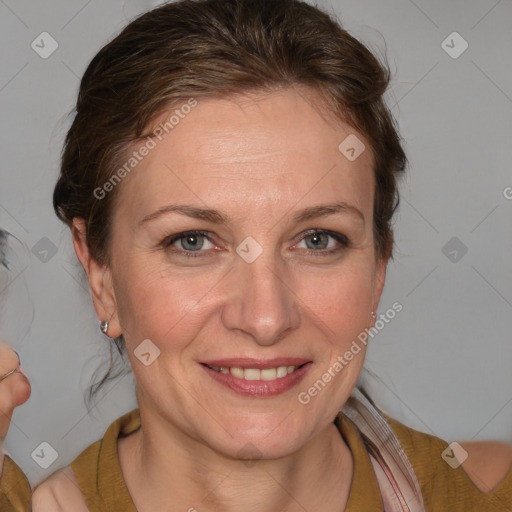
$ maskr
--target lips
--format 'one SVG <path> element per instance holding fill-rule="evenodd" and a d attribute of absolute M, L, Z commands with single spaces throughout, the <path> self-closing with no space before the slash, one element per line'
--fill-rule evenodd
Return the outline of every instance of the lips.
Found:
<path fill-rule="evenodd" d="M 200 364 L 214 380 L 239 394 L 249 396 L 270 397 L 286 392 L 299 383 L 310 369 L 312 361 L 302 358 L 278 358 L 265 360 L 250 358 L 230 358 L 205 361 Z"/>

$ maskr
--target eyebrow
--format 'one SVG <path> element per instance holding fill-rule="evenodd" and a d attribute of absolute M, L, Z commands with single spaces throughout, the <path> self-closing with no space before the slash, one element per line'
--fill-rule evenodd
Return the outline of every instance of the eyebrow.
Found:
<path fill-rule="evenodd" d="M 175 213 L 217 224 L 228 224 L 228 216 L 215 209 L 197 207 L 192 205 L 167 205 L 146 216 L 139 221 L 139 226 L 169 213 Z M 365 217 L 359 209 L 352 205 L 342 201 L 312 206 L 304 209 L 296 213 L 292 220 L 297 223 L 304 222 L 315 218 L 328 216 L 338 214 L 346 214 L 357 218 L 362 221 L 363 225 L 365 224 Z"/>

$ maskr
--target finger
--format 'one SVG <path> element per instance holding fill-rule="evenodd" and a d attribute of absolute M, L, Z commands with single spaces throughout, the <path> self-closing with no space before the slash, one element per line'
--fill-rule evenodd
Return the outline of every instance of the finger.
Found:
<path fill-rule="evenodd" d="M 0 340 L 0 376 L 17 367 L 20 365 L 19 357 L 16 351 L 15 351 L 8 345 L 4 342 Z"/>
<path fill-rule="evenodd" d="M 15 369 L 16 371 L 0 381 L 0 441 L 4 439 L 7 434 L 13 413 L 15 408 L 28 400 L 31 392 L 31 387 L 28 379 L 21 369 L 19 355 L 5 343 L 0 341 L 0 377 Z"/>
<path fill-rule="evenodd" d="M 12 417 L 14 411 L 16 407 L 26 402 L 31 394 L 31 387 L 29 382 L 25 375 L 21 373 L 15 373 L 0 383 L 0 443 L 6 437 Z"/>

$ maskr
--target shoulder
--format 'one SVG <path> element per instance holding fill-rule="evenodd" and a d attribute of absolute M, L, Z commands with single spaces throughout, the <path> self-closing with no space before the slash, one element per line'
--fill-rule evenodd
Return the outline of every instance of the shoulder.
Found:
<path fill-rule="evenodd" d="M 403 424 L 387 415 L 382 414 L 397 436 L 414 468 L 421 486 L 432 492 L 438 492 L 441 488 L 448 493 L 460 493 L 463 488 L 465 494 L 475 496 L 479 493 L 491 493 L 506 478 L 510 478 L 510 489 L 506 492 L 512 494 L 512 446 L 502 442 L 494 441 L 462 441 L 454 443 L 450 443 L 438 437 L 414 429 Z"/>
<path fill-rule="evenodd" d="M 93 499 L 97 489 L 99 470 L 103 469 L 103 475 L 108 475 L 102 485 L 109 486 L 111 478 L 117 467 L 117 440 L 120 435 L 125 436 L 136 430 L 140 425 L 140 415 L 138 409 L 134 409 L 112 422 L 105 432 L 102 438 L 89 445 L 67 466 L 55 472 L 34 489 L 32 497 L 32 512 L 39 512 L 76 512 L 87 512 L 87 501 Z M 86 492 L 87 499 L 83 496 Z"/>
<path fill-rule="evenodd" d="M 67 466 L 54 473 L 35 488 L 32 495 L 32 512 L 62 512 L 71 510 L 82 511 L 87 511 L 87 506 L 75 476 L 70 466 Z"/>
<path fill-rule="evenodd" d="M 490 441 L 460 441 L 458 444 L 464 449 L 467 455 L 464 461 L 461 465 L 476 486 L 484 492 L 490 492 L 512 471 L 512 445 L 500 442 Z"/>

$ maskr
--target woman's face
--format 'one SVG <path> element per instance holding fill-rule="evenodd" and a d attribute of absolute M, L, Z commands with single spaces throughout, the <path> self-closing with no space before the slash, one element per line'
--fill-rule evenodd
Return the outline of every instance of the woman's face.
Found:
<path fill-rule="evenodd" d="M 337 148 L 354 131 L 350 126 L 328 120 L 299 92 L 288 90 L 268 95 L 250 95 L 235 100 L 201 99 L 168 135 L 157 143 L 121 183 L 112 229 L 112 262 L 94 303 L 100 319 L 110 319 L 109 336 L 123 333 L 136 380 L 139 406 L 147 418 L 162 418 L 178 431 L 222 453 L 237 457 L 248 446 L 267 459 L 295 452 L 330 424 L 354 388 L 364 361 L 364 347 L 340 370 L 336 364 L 360 333 L 371 324 L 370 312 L 377 308 L 385 277 L 385 261 L 376 261 L 372 225 L 374 179 L 369 145 L 360 134 L 356 135 L 367 147 L 355 160 L 349 159 Z M 211 370 L 204 363 L 243 370 Z M 177 234 L 196 230 L 204 232 L 173 239 Z M 293 372 L 271 368 L 303 365 Z M 346 203 L 346 208 L 332 209 L 334 203 Z M 317 392 L 307 393 L 317 381 Z M 323 375 L 330 370 L 330 383 Z"/>

